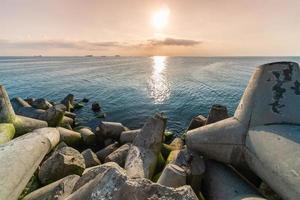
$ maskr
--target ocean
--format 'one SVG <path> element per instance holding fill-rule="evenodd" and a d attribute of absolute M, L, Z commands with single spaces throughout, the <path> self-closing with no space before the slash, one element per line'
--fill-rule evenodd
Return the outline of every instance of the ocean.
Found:
<path fill-rule="evenodd" d="M 0 57 L 0 84 L 4 85 L 11 98 L 18 96 L 25 98 L 44 98 L 58 102 L 70 93 L 74 94 L 76 99 L 88 98 L 90 100 L 85 107 L 76 112 L 78 116 L 78 121 L 82 124 L 98 123 L 96 116 L 91 110 L 91 104 L 96 101 L 100 103 L 106 115 L 105 121 L 112 121 L 121 122 L 126 126 L 133 129 L 142 127 L 147 118 L 158 112 L 164 112 L 168 118 L 167 129 L 179 135 L 184 132 L 192 118 L 200 114 L 206 116 L 212 104 L 221 104 L 227 106 L 230 115 L 233 115 L 250 77 L 256 66 L 269 62 L 282 61 L 294 61 L 300 63 L 300 57 L 171 57 L 155 56 L 153 57 Z"/>

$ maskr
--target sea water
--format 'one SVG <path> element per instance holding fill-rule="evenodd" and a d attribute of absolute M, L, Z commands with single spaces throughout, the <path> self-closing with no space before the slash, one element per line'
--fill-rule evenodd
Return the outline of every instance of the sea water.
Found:
<path fill-rule="evenodd" d="M 85 107 L 78 111 L 78 121 L 83 124 L 97 123 L 101 119 L 96 119 L 96 115 L 91 110 L 91 104 L 96 101 L 101 103 L 102 109 L 106 114 L 105 121 L 112 121 L 121 122 L 129 128 L 139 128 L 143 125 L 147 118 L 157 112 L 163 112 L 168 116 L 167 128 L 175 133 L 180 134 L 186 129 L 191 119 L 200 114 L 206 116 L 212 104 L 221 104 L 227 106 L 230 115 L 233 115 L 250 77 L 256 66 L 269 62 L 282 61 L 294 61 L 300 63 L 300 57 L 228 57 L 224 58 L 218 57 L 173 57 L 156 56 L 152 57 L 0 57 L 0 84 L 5 86 L 11 98 L 18 96 L 25 98 L 44 98 L 58 102 L 71 92 L 79 100 L 85 97 L 90 100 Z"/>

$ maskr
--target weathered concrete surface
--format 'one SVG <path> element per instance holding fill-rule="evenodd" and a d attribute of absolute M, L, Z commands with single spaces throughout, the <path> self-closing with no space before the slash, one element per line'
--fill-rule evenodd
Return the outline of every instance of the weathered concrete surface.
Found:
<path fill-rule="evenodd" d="M 12 99 L 14 111 L 19 115 L 45 121 L 47 122 L 49 126 L 54 127 L 58 126 L 61 122 L 64 116 L 64 112 L 65 110 L 60 109 L 54 106 L 53 106 L 46 110 L 38 109 L 32 107 L 26 106 L 25 107 L 23 103 L 20 102 L 22 102 L 20 97 Z"/>
<path fill-rule="evenodd" d="M 247 132 L 246 127 L 235 118 L 230 118 L 211 124 L 192 130 L 187 132 L 186 139 L 186 145 L 192 150 L 200 152 L 205 156 L 212 159 L 222 162 L 229 163 L 236 163 L 240 162 L 240 158 L 242 154 L 241 148 L 243 148 L 245 137 Z"/>
<path fill-rule="evenodd" d="M 88 145 L 92 145 L 96 144 L 96 139 L 97 141 L 96 135 L 91 131 L 92 130 L 86 127 L 84 127 L 79 129 L 78 130 L 78 131 L 81 135 L 82 139 L 84 143 L 84 144 Z"/>
<path fill-rule="evenodd" d="M 271 125 L 267 126 L 258 126 L 250 129 L 246 141 L 246 152 L 245 154 L 246 160 L 251 169 L 260 177 L 267 182 L 270 187 L 278 193 L 279 193 L 282 198 L 287 199 L 297 199 L 300 195 L 300 145 L 300 126 L 282 125 Z"/>
<path fill-rule="evenodd" d="M 115 162 L 120 165 L 118 166 L 124 167 L 127 155 L 128 155 L 128 152 L 131 146 L 130 144 L 125 144 L 123 145 L 110 154 L 105 158 L 105 162 Z"/>
<path fill-rule="evenodd" d="M 103 121 L 103 123 L 102 121 L 98 127 L 97 131 L 101 133 L 98 134 L 102 135 L 107 138 L 107 137 L 117 139 L 115 140 L 119 140 L 121 133 L 127 129 L 127 128 L 120 123 L 114 122 L 107 122 Z"/>
<path fill-rule="evenodd" d="M 236 164 L 245 161 L 252 170 L 278 193 L 282 197 L 286 199 L 297 199 L 300 195 L 299 191 L 300 185 L 299 173 L 300 169 L 299 150 L 300 142 L 299 138 L 300 112 L 300 75 L 298 63 L 286 62 L 266 64 L 258 67 L 251 78 L 242 98 L 233 118 L 226 119 L 216 123 L 187 132 L 186 143 L 189 148 L 197 151 L 210 158 L 227 163 Z"/>
<path fill-rule="evenodd" d="M 229 117 L 228 114 L 228 112 L 226 106 L 221 105 L 217 104 L 216 104 L 212 106 L 206 121 L 206 124 L 216 123 L 215 122 L 223 120 Z"/>
<path fill-rule="evenodd" d="M 180 187 L 186 185 L 187 177 L 185 170 L 178 166 L 173 164 L 168 164 L 164 169 L 159 179 L 158 179 L 157 183 L 168 187 L 173 187 L 175 188 Z"/>
<path fill-rule="evenodd" d="M 70 130 L 65 128 L 59 127 L 57 127 L 58 130 L 61 136 L 61 141 L 63 141 L 68 145 L 72 145 L 70 146 L 80 144 L 82 141 L 81 134 L 78 132 Z"/>
<path fill-rule="evenodd" d="M 77 175 L 70 175 L 66 177 L 55 182 L 45 186 L 25 196 L 22 200 L 62 200 L 69 196 L 71 194 L 76 183 L 79 179 L 80 177 Z"/>
<path fill-rule="evenodd" d="M 112 165 L 103 167 L 104 165 L 108 165 L 110 163 L 107 163 L 98 167 L 99 173 L 76 190 L 72 195 L 67 198 L 69 200 L 79 200 L 84 199 L 89 200 L 96 199 L 127 200 L 131 200 L 136 199 L 140 200 L 153 199 L 161 199 L 184 200 L 197 200 L 197 198 L 190 186 L 185 186 L 178 188 L 173 188 L 167 187 L 157 184 L 155 184 L 148 180 L 144 179 L 128 179 L 124 170 L 117 165 Z"/>
<path fill-rule="evenodd" d="M 47 127 L 48 127 L 48 123 L 45 121 L 40 120 L 27 117 L 22 116 L 20 115 L 16 115 L 16 117 L 13 123 L 16 131 L 16 135 L 19 136 L 32 131 L 36 129 Z"/>
<path fill-rule="evenodd" d="M 191 121 L 189 125 L 187 130 L 190 130 L 201 127 L 202 126 L 206 125 L 207 119 L 207 118 L 202 115 L 197 115 L 199 116 L 194 117 Z"/>
<path fill-rule="evenodd" d="M 0 145 L 5 143 L 9 141 L 14 137 L 15 133 L 15 129 L 13 124 L 11 123 L 0 123 Z"/>
<path fill-rule="evenodd" d="M 142 129 L 135 129 L 137 130 L 133 130 L 123 131 L 120 136 L 120 143 L 123 144 L 128 143 L 132 143 L 134 140 L 136 136 L 141 130 Z"/>
<path fill-rule="evenodd" d="M 68 94 L 61 102 L 62 104 L 66 106 L 66 110 L 69 111 L 71 111 L 73 109 L 74 103 L 74 95 L 72 94 Z"/>
<path fill-rule="evenodd" d="M 46 127 L 48 126 L 47 122 L 30 118 L 20 116 L 16 115 L 14 111 L 7 93 L 4 87 L 5 86 L 0 85 L 0 123 L 10 123 L 14 124 L 15 130 L 15 134 L 17 135 L 21 135 L 32 131 L 39 128 Z M 23 103 L 26 104 L 26 103 L 27 102 Z"/>
<path fill-rule="evenodd" d="M 85 164 L 86 168 L 92 167 L 98 165 L 102 164 L 101 163 L 96 154 L 90 149 L 87 149 L 85 150 L 81 153 L 85 161 Z"/>
<path fill-rule="evenodd" d="M 0 158 L 1 162 L 0 167 L 0 199 L 6 200 L 7 199 L 13 200 L 18 198 L 21 193 L 44 157 L 51 149 L 57 145 L 60 139 L 60 135 L 56 128 L 43 128 L 42 129 L 38 129 L 31 133 L 26 134 L 4 144 L 0 145 Z"/>
<path fill-rule="evenodd" d="M 83 156 L 76 150 L 70 147 L 63 147 L 54 152 L 47 160 L 43 162 L 40 168 L 38 176 L 40 181 L 44 185 L 51 183 L 64 177 L 70 175 L 74 174 L 81 175 L 83 172 L 85 168 L 85 162 Z"/>
<path fill-rule="evenodd" d="M 204 176 L 203 185 L 204 194 L 207 200 L 230 200 L 234 199 L 239 200 L 245 200 L 249 198 L 263 199 L 255 189 L 250 185 L 246 182 L 229 167 L 217 162 L 211 161 L 206 162 L 207 169 Z"/>
<path fill-rule="evenodd" d="M 43 98 L 38 98 L 40 99 L 36 99 L 32 102 L 31 106 L 37 109 L 41 109 L 46 110 L 53 106 L 52 104 L 45 99 Z"/>
<path fill-rule="evenodd" d="M 88 168 L 86 168 L 79 180 L 77 182 L 73 190 L 74 192 L 78 190 L 81 187 L 87 183 L 91 181 L 97 176 L 102 174 L 106 171 L 111 168 L 120 168 L 117 163 L 111 162 L 107 162 L 109 163 L 104 163 L 104 164 Z"/>
<path fill-rule="evenodd" d="M 97 152 L 96 153 L 97 156 L 101 162 L 104 162 L 105 158 L 119 147 L 119 143 L 117 142 L 114 143 Z"/>
<path fill-rule="evenodd" d="M 136 178 L 147 178 L 151 179 L 154 173 L 159 153 L 160 153 L 164 133 L 166 124 L 166 118 L 159 114 L 157 114 L 148 120 L 145 124 L 140 132 L 136 137 L 128 153 L 127 160 L 126 158 L 125 168 L 129 177 Z"/>

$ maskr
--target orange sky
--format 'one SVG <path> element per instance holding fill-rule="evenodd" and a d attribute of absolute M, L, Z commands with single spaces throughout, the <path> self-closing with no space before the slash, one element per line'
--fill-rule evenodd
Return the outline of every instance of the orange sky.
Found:
<path fill-rule="evenodd" d="M 64 56 L 93 54 L 94 55 L 176 55 L 199 56 L 277 56 L 300 55 L 300 0 L 294 0 L 171 0 L 167 1 L 145 0 L 33 0 L 0 0 L 0 55 L 53 55 Z M 167 26 L 159 30 L 154 27 L 151 20 L 155 12 L 166 7 L 170 10 Z"/>

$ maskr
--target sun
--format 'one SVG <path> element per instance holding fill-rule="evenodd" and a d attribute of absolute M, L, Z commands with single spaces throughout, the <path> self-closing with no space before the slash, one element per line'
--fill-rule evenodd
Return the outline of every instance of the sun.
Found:
<path fill-rule="evenodd" d="M 159 10 L 154 13 L 152 19 L 152 23 L 154 27 L 155 28 L 159 30 L 163 28 L 168 24 L 168 20 L 170 12 L 171 11 L 167 8 L 163 8 Z"/>

